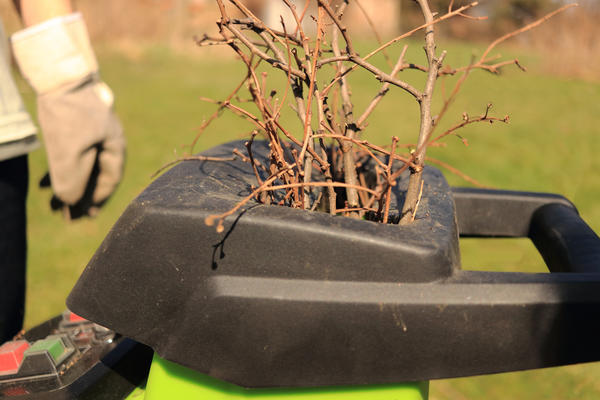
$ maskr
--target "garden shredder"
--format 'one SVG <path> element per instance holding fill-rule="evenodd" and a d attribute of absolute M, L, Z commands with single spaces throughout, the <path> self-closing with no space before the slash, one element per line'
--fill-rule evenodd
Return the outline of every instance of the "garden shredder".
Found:
<path fill-rule="evenodd" d="M 551 194 L 449 187 L 439 171 L 426 167 L 424 199 L 415 223 L 406 227 L 254 203 L 227 219 L 224 233 L 204 224 L 206 216 L 229 209 L 247 194 L 255 174 L 245 162 L 183 162 L 156 180 L 130 204 L 94 255 L 67 300 L 70 311 L 0 347 L 0 395 L 9 398 L 70 398 L 227 399 L 427 399 L 428 380 L 539 368 L 600 360 L 600 239 L 580 217 L 575 207 L 564 197 Z M 470 237 L 529 237 L 535 245 L 552 273 L 489 272 L 461 270 L 458 239 Z M 235 141 L 209 150 L 203 154 L 219 158 L 244 144 Z M 267 146 L 256 142 L 255 154 L 265 157 Z M 396 189 L 398 203 L 402 198 L 402 187 Z M 145 389 L 132 390 L 147 380 Z"/>

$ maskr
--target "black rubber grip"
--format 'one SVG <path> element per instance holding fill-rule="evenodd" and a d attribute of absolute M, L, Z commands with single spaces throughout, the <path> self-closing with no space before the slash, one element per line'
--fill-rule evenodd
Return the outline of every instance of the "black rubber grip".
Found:
<path fill-rule="evenodd" d="M 555 203 L 542 206 L 534 212 L 531 222 L 529 236 L 542 256 L 551 272 L 565 272 L 600 273 L 600 239 L 596 234 L 579 215 L 575 209 L 561 204 Z"/>

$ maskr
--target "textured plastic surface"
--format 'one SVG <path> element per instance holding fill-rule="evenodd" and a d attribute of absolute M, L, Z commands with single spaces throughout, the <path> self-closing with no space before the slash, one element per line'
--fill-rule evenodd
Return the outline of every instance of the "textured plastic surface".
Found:
<path fill-rule="evenodd" d="M 428 396 L 428 382 L 384 385 L 341 386 L 310 388 L 289 388 L 247 389 L 212 378 L 206 375 L 165 360 L 155 355 L 152 364 L 146 388 L 146 394 L 144 400 L 162 400 L 167 399 L 190 400 L 239 400 L 243 399 L 264 400 L 408 400 L 426 400 Z"/>
<path fill-rule="evenodd" d="M 247 194 L 255 179 L 248 165 L 240 162 L 218 163 L 194 163 L 181 164 L 154 182 L 129 206 L 90 262 L 68 299 L 69 307 L 77 313 L 151 346 L 161 357 L 217 378 L 247 387 L 320 386 L 389 383 L 527 369 L 599 360 L 600 308 L 600 278 L 597 252 L 600 240 L 588 227 L 585 241 L 571 241 L 564 237 L 585 224 L 567 199 L 554 195 L 455 188 L 452 194 L 439 172 L 427 168 L 424 195 L 415 224 L 407 227 L 380 224 L 273 206 L 253 204 L 228 219 L 222 235 L 203 223 L 206 215 L 225 211 Z M 563 256 L 553 270 L 578 271 L 570 254 L 590 253 L 585 273 L 530 274 L 460 271 L 454 202 L 461 234 L 477 236 L 531 236 L 544 257 L 554 258 L 544 249 L 561 247 Z M 547 236 L 548 213 L 536 213 L 543 205 L 562 204 L 565 227 Z M 218 147 L 204 154 L 215 156 L 229 155 L 239 142 Z M 255 154 L 260 158 L 266 147 L 255 145 Z M 402 181 L 395 198 L 401 202 Z"/>

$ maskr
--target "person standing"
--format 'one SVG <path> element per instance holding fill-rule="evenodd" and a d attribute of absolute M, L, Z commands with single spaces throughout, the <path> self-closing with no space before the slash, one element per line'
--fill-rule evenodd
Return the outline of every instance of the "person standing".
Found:
<path fill-rule="evenodd" d="M 50 182 L 53 190 L 53 205 L 61 207 L 72 216 L 94 215 L 114 191 L 122 177 L 125 157 L 125 142 L 122 127 L 113 109 L 113 96 L 109 87 L 100 79 L 98 66 L 82 15 L 74 11 L 72 0 L 13 0 L 26 28 L 13 34 L 10 41 L 15 59 L 23 75 L 37 94 L 38 120 L 43 136 L 48 162 Z M 26 256 L 26 201 L 28 186 L 27 154 L 39 146 L 35 127 L 25 109 L 10 72 L 8 51 L 0 52 L 0 343 L 8 340 L 21 329 L 24 313 Z M 6 43 L 5 34 L 0 31 L 0 42 Z"/>

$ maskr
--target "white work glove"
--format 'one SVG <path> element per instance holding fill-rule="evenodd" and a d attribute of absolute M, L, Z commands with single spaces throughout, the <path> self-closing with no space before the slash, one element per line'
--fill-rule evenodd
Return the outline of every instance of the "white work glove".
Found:
<path fill-rule="evenodd" d="M 91 213 L 105 202 L 115 189 L 122 177 L 125 154 L 125 141 L 121 125 L 113 110 L 113 96 L 111 90 L 99 78 L 98 65 L 91 47 L 86 27 L 81 14 L 76 13 L 55 18 L 15 33 L 11 39 L 14 54 L 22 73 L 37 93 L 38 119 L 43 133 L 49 166 L 50 179 L 54 194 L 63 203 L 77 209 L 79 213 Z"/>

